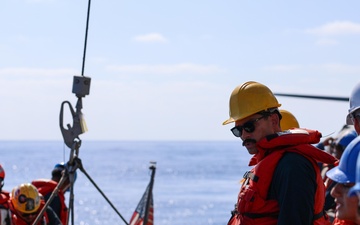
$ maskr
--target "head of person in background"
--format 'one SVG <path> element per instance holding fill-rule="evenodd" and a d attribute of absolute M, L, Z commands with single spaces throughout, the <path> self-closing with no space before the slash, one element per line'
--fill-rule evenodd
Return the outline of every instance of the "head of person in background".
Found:
<path fill-rule="evenodd" d="M 63 174 L 63 173 L 67 167 L 67 163 L 62 162 L 57 164 L 56 164 L 53 169 L 51 175 L 52 175 L 51 179 L 56 182 L 59 183 L 60 180 Z M 63 184 L 60 188 L 64 193 L 67 191 L 69 191 L 70 185 L 71 185 L 69 176 L 66 176 L 66 178 Z M 75 170 L 74 177 L 74 181 L 75 183 L 77 177 L 77 173 Z"/>
<path fill-rule="evenodd" d="M 5 170 L 3 168 L 1 164 L 0 166 L 0 192 L 1 192 L 4 185 L 5 174 Z"/>
<path fill-rule="evenodd" d="M 335 138 L 333 142 L 331 143 L 331 147 L 332 151 L 331 154 L 338 159 L 340 159 L 345 149 L 350 142 L 357 137 L 357 134 L 352 125 L 345 125 L 343 128 Z"/>
<path fill-rule="evenodd" d="M 298 128 L 300 127 L 298 121 L 294 115 L 290 112 L 286 110 L 282 109 L 280 109 L 280 114 L 282 115 L 282 119 L 280 121 L 280 126 L 282 130 L 287 130 L 293 128 Z"/>
<path fill-rule="evenodd" d="M 354 125 L 354 127 L 358 135 L 360 134 L 360 83 L 358 83 L 354 88 L 351 93 L 349 100 L 350 107 L 348 111 L 348 114 L 346 119 L 346 123 L 349 125 Z"/>
<path fill-rule="evenodd" d="M 223 125 L 235 122 L 235 126 L 231 130 L 234 135 L 243 141 L 242 145 L 248 150 L 249 154 L 253 155 L 258 152 L 256 145 L 257 142 L 268 135 L 282 131 L 280 125 L 281 115 L 278 108 L 281 106 L 272 92 L 268 87 L 260 83 L 252 81 L 248 81 L 238 86 L 231 93 L 229 104 L 229 114 L 230 118 L 223 122 Z"/>
<path fill-rule="evenodd" d="M 355 179 L 356 167 L 357 160 L 360 150 L 360 137 L 356 137 L 345 149 L 340 159 L 339 165 L 330 170 L 326 173 L 327 177 L 338 183 L 333 187 L 331 191 L 331 195 L 335 198 L 336 205 L 336 211 L 334 225 L 336 220 L 340 225 L 340 221 L 345 220 L 356 222 L 356 218 L 358 206 L 357 198 L 349 198 L 348 196 L 350 188 L 354 186 L 356 178 Z"/>
<path fill-rule="evenodd" d="M 29 224 L 33 222 L 37 216 L 40 211 L 41 197 L 36 187 L 29 183 L 25 183 L 18 186 L 14 187 L 11 193 L 10 198 L 12 206 L 13 217 L 13 221 L 22 220 Z M 15 224 L 19 224 L 16 221 Z"/>
<path fill-rule="evenodd" d="M 349 125 L 345 124 L 337 134 L 336 136 L 332 137 L 333 136 L 327 137 L 321 142 L 317 144 L 317 147 L 327 152 L 332 155 L 337 154 L 338 156 L 334 156 L 338 159 L 340 159 L 341 155 L 339 156 L 339 153 L 342 153 L 346 146 L 350 143 L 349 139 L 353 139 L 356 138 L 351 135 L 353 134 L 357 135 L 353 125 Z M 340 150 L 342 149 L 343 150 L 336 153 L 335 152 L 335 147 L 338 142 L 339 144 L 341 138 L 346 138 L 341 141 L 341 142 L 339 147 L 343 147 L 338 149 Z M 349 136 L 345 137 L 348 133 Z"/>

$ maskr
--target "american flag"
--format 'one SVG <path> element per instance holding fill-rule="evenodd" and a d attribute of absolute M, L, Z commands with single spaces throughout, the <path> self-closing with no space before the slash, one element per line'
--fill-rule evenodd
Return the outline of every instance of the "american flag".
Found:
<path fill-rule="evenodd" d="M 139 203 L 130 220 L 130 225 L 153 225 L 154 214 L 153 199 L 152 193 L 150 193 L 150 186 L 152 184 L 149 184 L 146 189 L 146 190 L 141 199 Z M 144 224 L 144 222 L 146 211 L 146 207 L 148 202 L 148 197 L 150 197 L 150 202 L 149 207 L 148 213 L 147 224 Z"/>

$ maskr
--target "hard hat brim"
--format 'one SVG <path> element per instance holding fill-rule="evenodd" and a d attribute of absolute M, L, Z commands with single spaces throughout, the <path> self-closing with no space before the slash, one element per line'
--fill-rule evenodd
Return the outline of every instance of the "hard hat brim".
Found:
<path fill-rule="evenodd" d="M 232 118 L 230 118 L 228 119 L 221 124 L 224 125 L 235 122 L 236 121 Z"/>
<path fill-rule="evenodd" d="M 346 120 L 346 124 L 349 125 L 353 125 L 353 121 L 351 119 L 351 114 L 358 110 L 359 108 L 360 110 L 360 106 L 356 107 L 352 109 L 349 109 L 348 116 L 347 114 Z"/>
<path fill-rule="evenodd" d="M 337 166 L 332 169 L 326 172 L 326 176 L 330 178 L 332 180 L 338 183 L 349 183 L 351 182 L 348 176 L 343 171 L 339 169 L 339 166 Z"/>

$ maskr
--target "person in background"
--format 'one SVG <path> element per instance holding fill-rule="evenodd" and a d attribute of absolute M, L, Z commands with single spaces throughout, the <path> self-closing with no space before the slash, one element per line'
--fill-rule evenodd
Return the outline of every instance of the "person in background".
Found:
<path fill-rule="evenodd" d="M 326 173 L 327 177 L 338 183 L 332 188 L 331 194 L 335 199 L 336 205 L 335 221 L 334 219 L 333 225 L 347 225 L 360 224 L 360 221 L 356 221 L 356 217 L 358 210 L 358 203 L 357 199 L 348 197 L 349 189 L 355 185 L 355 181 L 356 165 L 360 150 L 360 137 L 356 137 L 345 149 L 340 160 L 339 165 L 330 170 Z"/>
<path fill-rule="evenodd" d="M 348 195 L 350 203 L 351 202 L 356 202 L 358 207 L 357 206 L 357 211 L 355 216 L 355 220 L 357 224 L 360 224 L 360 155 L 359 153 L 357 160 L 356 167 L 356 171 L 355 173 L 356 177 L 356 181 L 355 186 L 350 189 Z"/>
<path fill-rule="evenodd" d="M 325 138 L 324 141 L 320 142 L 316 145 L 316 147 L 322 150 L 328 152 L 326 153 L 332 154 L 332 148 L 331 144 L 333 143 L 334 139 L 334 138 L 330 136 L 330 137 Z"/>
<path fill-rule="evenodd" d="M 36 218 L 41 211 L 45 204 L 45 202 L 41 194 L 37 191 L 36 187 L 29 183 L 25 183 L 18 186 L 14 187 L 10 195 L 10 208 L 12 216 L 12 221 L 13 225 L 29 225 L 34 223 Z M 38 225 L 61 225 L 61 222 L 49 205 L 37 224 Z"/>
<path fill-rule="evenodd" d="M 354 130 L 354 126 L 350 125 L 344 125 L 335 137 L 329 137 L 325 139 L 322 143 L 327 143 L 325 144 L 329 147 L 327 152 L 332 155 L 339 160 L 341 157 L 342 153 L 346 147 L 357 135 L 356 131 Z M 321 172 L 323 178 L 325 183 L 326 177 L 326 172 L 330 169 L 331 169 L 336 165 L 330 165 L 324 164 L 326 165 L 322 165 Z"/>
<path fill-rule="evenodd" d="M 282 109 L 280 109 L 280 113 L 282 117 L 282 119 L 280 121 L 280 126 L 282 130 L 287 130 L 293 128 L 298 128 L 300 127 L 298 121 L 294 115 L 290 112 L 286 110 Z"/>
<path fill-rule="evenodd" d="M 333 145 L 333 149 L 332 154 L 335 158 L 340 159 L 345 149 L 350 142 L 357 137 L 357 134 L 352 125 L 345 125 L 339 133 L 335 138 L 332 144 Z"/>
<path fill-rule="evenodd" d="M 358 154 L 355 171 L 352 172 L 350 168 L 342 175 L 349 175 L 350 179 L 354 172 L 356 176 L 356 183 L 348 192 L 346 197 L 343 192 L 347 192 L 347 189 L 344 190 L 339 188 L 337 189 L 333 189 L 333 196 L 339 198 L 339 208 L 337 218 L 338 221 L 337 224 L 341 224 L 343 221 L 345 225 L 348 221 L 344 222 L 346 219 L 351 220 L 352 224 L 360 224 L 360 154 Z M 346 124 L 353 125 L 358 135 L 360 135 L 360 83 L 358 83 L 353 89 L 350 95 L 349 102 L 349 107 L 348 114 L 346 118 Z M 352 184 L 350 181 L 346 186 L 351 186 Z M 357 147 L 355 143 L 349 144 Z M 354 142 L 358 141 L 359 137 L 357 137 Z"/>
<path fill-rule="evenodd" d="M 351 93 L 349 100 L 350 107 L 348 111 L 348 114 L 346 119 L 346 123 L 349 125 L 354 125 L 354 127 L 358 135 L 360 134 L 360 83 L 358 83 L 354 88 Z"/>
<path fill-rule="evenodd" d="M 2 189 L 4 185 L 5 174 L 5 170 L 3 168 L 1 164 L 0 166 L 0 225 L 11 225 L 11 215 L 9 207 L 9 203 L 8 203 L 10 196 L 9 192 L 2 190 Z"/>
<path fill-rule="evenodd" d="M 236 123 L 231 131 L 235 136 L 241 139 L 243 145 L 253 157 L 248 165 L 254 167 L 244 174 L 244 180 L 238 196 L 237 211 L 229 220 L 228 225 L 266 224 L 271 225 L 289 225 L 331 224 L 324 210 L 325 187 L 316 161 L 332 164 L 336 161 L 335 157 L 311 145 L 320 142 L 321 133 L 315 130 L 303 129 L 294 129 L 282 131 L 280 124 L 282 116 L 277 108 L 281 106 L 270 89 L 261 83 L 250 81 L 237 86 L 233 91 L 230 97 L 230 118 L 223 122 L 223 124 Z"/>
<path fill-rule="evenodd" d="M 333 155 L 335 139 L 334 137 L 330 136 L 331 137 L 327 137 L 322 141 L 317 144 L 316 143 L 316 147 L 332 155 Z M 334 167 L 334 165 L 332 164 L 326 164 L 318 162 L 320 163 L 318 163 L 321 173 L 321 175 L 325 183 L 326 177 L 325 173 L 330 169 Z M 346 124 L 343 128 L 346 126 L 347 126 Z"/>
<path fill-rule="evenodd" d="M 32 183 L 44 197 L 46 202 L 50 197 L 55 188 L 57 187 L 65 169 L 66 169 L 66 164 L 62 162 L 55 165 L 52 171 L 51 176 L 51 180 L 47 179 L 41 179 L 32 181 Z M 68 175 L 64 177 L 65 180 L 61 186 L 59 186 L 59 190 L 57 195 L 53 198 L 50 204 L 51 207 L 57 215 L 62 222 L 62 224 L 66 225 L 68 221 L 68 208 L 65 201 L 65 191 L 69 190 L 70 184 L 70 180 Z M 74 176 L 76 181 L 76 170 Z"/>
<path fill-rule="evenodd" d="M 343 128 L 334 139 L 333 144 L 332 142 L 333 156 L 338 159 L 341 159 L 343 153 L 348 144 L 357 137 L 357 135 L 353 127 L 354 126 L 346 125 Z M 336 204 L 334 200 L 334 198 L 331 194 L 332 189 L 336 184 L 336 182 L 331 179 L 330 179 L 325 175 L 327 171 L 333 168 L 337 165 L 335 164 L 333 165 L 325 165 L 322 171 L 324 181 L 326 187 L 325 198 L 325 204 L 324 208 L 328 214 L 330 218 L 331 222 L 333 220 L 335 216 L 335 212 Z"/>

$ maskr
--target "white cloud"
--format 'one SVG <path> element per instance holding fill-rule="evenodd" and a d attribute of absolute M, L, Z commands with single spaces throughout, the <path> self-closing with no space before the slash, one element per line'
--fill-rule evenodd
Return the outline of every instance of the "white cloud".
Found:
<path fill-rule="evenodd" d="M 306 32 L 307 33 L 318 35 L 341 35 L 356 34 L 360 34 L 360 24 L 348 21 L 335 21 L 316 28 L 311 29 L 307 29 Z"/>
<path fill-rule="evenodd" d="M 326 72 L 335 73 L 352 74 L 360 74 L 360 66 L 349 65 L 345 64 L 334 63 L 332 64 L 323 64 L 316 67 L 321 70 L 325 70 Z"/>
<path fill-rule="evenodd" d="M 76 74 L 76 71 L 73 69 L 64 68 L 56 69 L 33 68 L 32 68 L 4 68 L 0 69 L 0 77 L 3 78 L 9 77 L 14 78 L 25 78 L 23 77 L 30 78 L 36 78 L 52 77 L 50 78 L 57 77 L 65 77 L 70 75 L 68 74 Z"/>
<path fill-rule="evenodd" d="M 265 71 L 274 72 L 283 72 L 281 73 L 286 72 L 284 73 L 290 72 L 299 71 L 302 67 L 298 65 L 272 65 L 274 66 L 269 66 L 264 68 Z"/>
<path fill-rule="evenodd" d="M 48 3 L 55 2 L 55 0 L 28 0 L 25 2 L 30 3 Z"/>
<path fill-rule="evenodd" d="M 162 34 L 156 33 L 150 33 L 148 34 L 143 35 L 139 35 L 135 37 L 134 36 L 134 40 L 138 42 L 160 42 L 164 43 L 168 41 L 167 40 Z"/>
<path fill-rule="evenodd" d="M 314 44 L 321 46 L 330 46 L 337 45 L 338 43 L 338 41 L 331 39 L 320 39 Z"/>
<path fill-rule="evenodd" d="M 200 36 L 200 40 L 213 40 L 214 39 L 213 35 L 207 34 Z"/>
<path fill-rule="evenodd" d="M 275 65 L 266 67 L 262 70 L 269 72 L 284 73 L 297 73 L 295 72 L 307 73 L 311 70 L 311 73 L 318 72 L 316 73 L 337 74 L 341 74 L 345 75 L 354 74 L 360 74 L 360 66 L 354 65 L 335 63 L 329 63 L 329 64 L 307 65 Z"/>
<path fill-rule="evenodd" d="M 183 64 L 163 65 L 148 65 L 144 64 L 136 65 L 129 65 L 109 66 L 107 69 L 114 72 L 137 73 L 136 74 L 140 73 L 143 74 L 170 74 L 181 73 L 204 74 L 208 74 L 221 73 L 225 72 L 225 70 L 218 67 L 219 66 L 213 65 L 200 65 L 189 63 L 181 63 Z"/>

